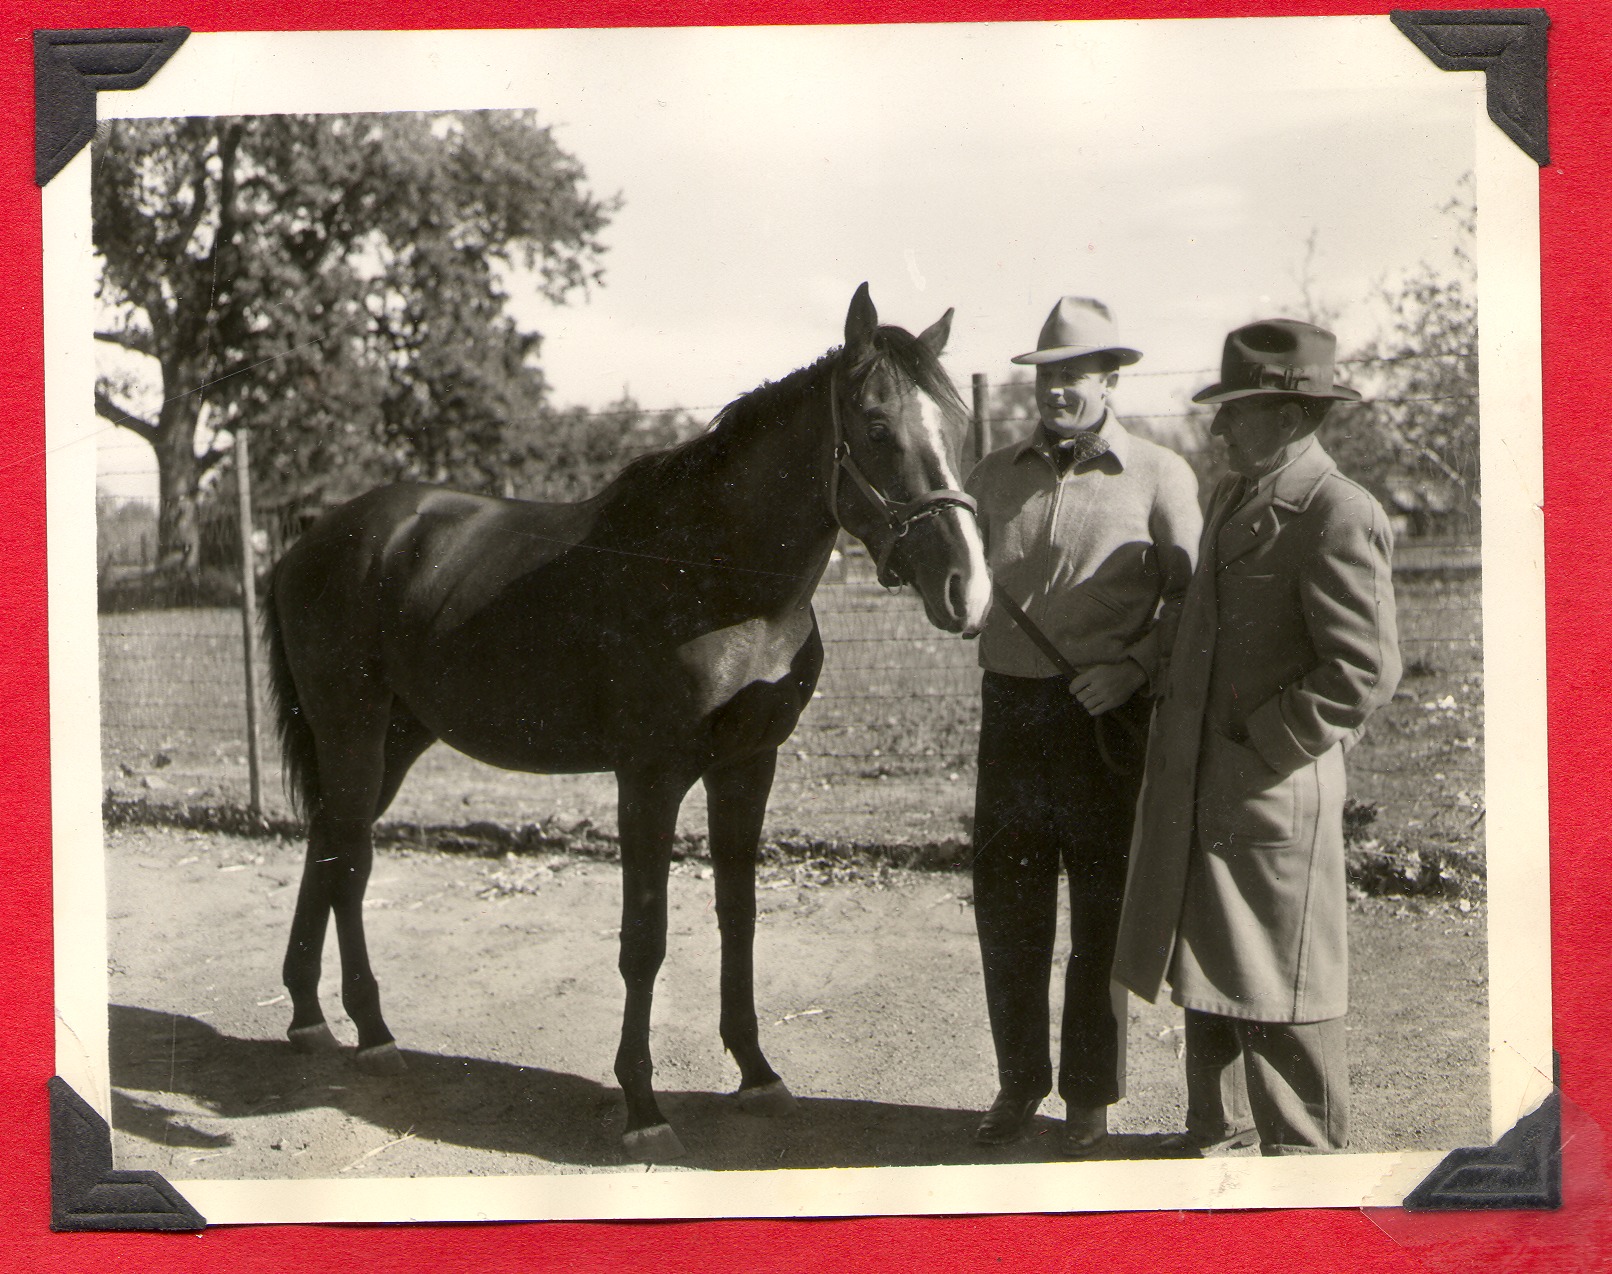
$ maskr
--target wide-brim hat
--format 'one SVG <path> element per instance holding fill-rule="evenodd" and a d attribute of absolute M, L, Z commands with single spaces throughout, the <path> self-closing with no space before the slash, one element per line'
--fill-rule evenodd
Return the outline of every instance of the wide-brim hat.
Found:
<path fill-rule="evenodd" d="M 1360 392 L 1335 382 L 1336 339 L 1333 334 L 1315 325 L 1292 319 L 1263 320 L 1232 331 L 1226 338 L 1219 381 L 1193 395 L 1195 403 L 1216 404 L 1261 394 L 1291 394 L 1321 399 L 1360 400 Z"/>
<path fill-rule="evenodd" d="M 1099 353 L 1113 354 L 1117 366 L 1134 364 L 1142 357 L 1141 352 L 1118 343 L 1116 326 L 1108 307 L 1100 301 L 1085 297 L 1063 296 L 1052 310 L 1042 328 L 1036 351 L 1012 357 L 1014 364 L 1043 364 Z"/>

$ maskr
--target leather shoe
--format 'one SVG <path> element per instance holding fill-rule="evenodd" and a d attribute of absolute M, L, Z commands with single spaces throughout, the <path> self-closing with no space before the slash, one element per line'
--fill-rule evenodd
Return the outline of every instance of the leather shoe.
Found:
<path fill-rule="evenodd" d="M 1067 1106 L 1066 1117 L 1059 1144 L 1060 1153 L 1064 1158 L 1081 1159 L 1094 1156 L 1106 1147 L 1108 1136 L 1106 1106 L 1084 1107 L 1071 1104 Z"/>
<path fill-rule="evenodd" d="M 1030 1126 L 1044 1095 L 1025 1096 L 1005 1089 L 999 1093 L 977 1128 L 974 1139 L 977 1144 L 994 1146 L 1010 1144 L 1023 1136 Z"/>
<path fill-rule="evenodd" d="M 1154 1151 L 1164 1157 L 1185 1157 L 1194 1155 L 1206 1158 L 1221 1155 L 1233 1150 L 1248 1148 L 1258 1144 L 1259 1136 L 1256 1129 L 1248 1128 L 1217 1138 L 1208 1138 L 1189 1132 L 1179 1132 L 1162 1137 L 1153 1143 Z"/>

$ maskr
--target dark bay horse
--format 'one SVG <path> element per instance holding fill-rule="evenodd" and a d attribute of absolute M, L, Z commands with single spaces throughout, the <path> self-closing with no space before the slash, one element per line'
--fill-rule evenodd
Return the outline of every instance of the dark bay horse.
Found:
<path fill-rule="evenodd" d="M 632 463 L 602 492 L 579 504 L 542 504 L 469 495 L 421 485 L 383 487 L 330 512 L 295 544 L 274 570 L 265 611 L 273 693 L 289 788 L 309 823 L 309 846 L 283 971 L 294 1009 L 289 1036 L 303 1050 L 336 1048 L 317 996 L 328 916 L 335 913 L 344 1006 L 358 1030 L 358 1063 L 375 1074 L 403 1069 L 367 958 L 361 905 L 372 862 L 371 829 L 416 759 L 437 739 L 493 765 L 532 773 L 615 771 L 623 885 L 619 965 L 627 993 L 615 1071 L 626 1099 L 626 1153 L 646 1161 L 677 1157 L 683 1148 L 656 1105 L 649 1041 L 652 990 L 666 947 L 668 873 L 678 810 L 692 784 L 704 780 L 721 949 L 720 1036 L 741 1070 L 740 1103 L 763 1114 L 788 1109 L 793 1098 L 761 1052 L 753 997 L 754 867 L 778 750 L 812 696 L 823 651 L 810 601 L 842 526 L 869 546 L 884 583 L 911 582 L 937 628 L 972 635 L 984 620 L 990 588 L 971 499 L 960 491 L 956 461 L 966 413 L 937 357 L 949 333 L 951 310 L 919 337 L 879 322 L 865 283 L 849 305 L 844 347 L 729 404 L 695 440 Z"/>

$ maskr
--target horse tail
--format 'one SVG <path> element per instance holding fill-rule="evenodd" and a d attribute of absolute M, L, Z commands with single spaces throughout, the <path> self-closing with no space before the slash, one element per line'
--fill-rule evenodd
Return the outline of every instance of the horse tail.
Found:
<path fill-rule="evenodd" d="M 268 689 L 281 751 L 285 787 L 294 811 L 310 819 L 320 805 L 320 789 L 315 738 L 302 709 L 287 654 L 278 609 L 276 583 L 283 560 L 270 572 L 261 613 L 261 628 L 269 659 Z"/>

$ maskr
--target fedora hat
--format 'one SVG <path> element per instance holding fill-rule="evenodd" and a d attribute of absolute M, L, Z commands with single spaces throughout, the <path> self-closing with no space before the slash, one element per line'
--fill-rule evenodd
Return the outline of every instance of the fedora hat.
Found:
<path fill-rule="evenodd" d="M 1061 361 L 1086 355 L 1105 352 L 1114 355 L 1117 365 L 1124 366 L 1137 362 L 1143 356 L 1137 350 L 1118 344 L 1115 324 L 1108 306 L 1091 298 L 1063 296 L 1052 310 L 1041 330 L 1036 351 L 1012 357 L 1014 364 L 1039 364 Z"/>
<path fill-rule="evenodd" d="M 1289 318 L 1258 321 L 1231 332 L 1225 340 L 1219 381 L 1193 395 L 1193 402 L 1215 404 L 1261 394 L 1293 394 L 1320 399 L 1359 400 L 1362 396 L 1354 389 L 1334 383 L 1336 339 L 1332 333 L 1314 325 Z"/>

